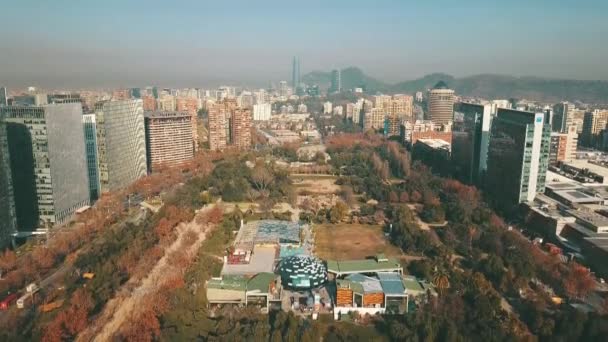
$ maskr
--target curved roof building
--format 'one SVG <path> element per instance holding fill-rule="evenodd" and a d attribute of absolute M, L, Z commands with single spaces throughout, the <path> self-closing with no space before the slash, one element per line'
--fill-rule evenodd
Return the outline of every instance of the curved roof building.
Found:
<path fill-rule="evenodd" d="M 284 259 L 279 266 L 279 271 L 281 278 L 282 285 L 285 287 L 300 290 L 304 290 L 317 287 L 324 284 L 327 280 L 327 269 L 323 262 L 315 257 L 296 255 Z"/>
<path fill-rule="evenodd" d="M 428 116 L 431 121 L 436 124 L 447 124 L 453 120 L 453 110 L 455 97 L 454 94 L 454 90 L 448 88 L 447 83 L 440 81 L 429 91 L 428 98 Z"/>

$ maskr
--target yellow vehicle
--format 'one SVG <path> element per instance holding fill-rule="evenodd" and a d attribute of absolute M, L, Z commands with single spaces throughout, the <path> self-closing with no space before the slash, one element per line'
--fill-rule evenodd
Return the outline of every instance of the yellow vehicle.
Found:
<path fill-rule="evenodd" d="M 95 275 L 94 273 L 86 272 L 88 273 L 84 273 L 82 276 L 83 279 L 93 279 Z"/>
<path fill-rule="evenodd" d="M 62 306 L 64 302 L 64 300 L 62 299 L 60 300 L 59 300 L 42 305 L 39 308 L 40 312 L 44 313 L 52 311 Z"/>

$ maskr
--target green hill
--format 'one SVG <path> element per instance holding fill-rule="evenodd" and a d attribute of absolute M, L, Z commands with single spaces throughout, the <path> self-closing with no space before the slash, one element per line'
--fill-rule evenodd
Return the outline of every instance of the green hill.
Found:
<path fill-rule="evenodd" d="M 430 74 L 418 79 L 391 84 L 383 82 L 367 75 L 360 69 L 356 67 L 349 67 L 342 70 L 342 89 L 349 89 L 363 86 L 369 94 L 377 91 L 389 93 L 413 93 L 417 91 L 425 91 L 441 80 L 447 83 L 458 95 L 480 97 L 491 99 L 523 98 L 536 101 L 555 102 L 564 100 L 571 101 L 582 101 L 588 103 L 608 103 L 608 81 L 594 80 L 578 80 L 556 79 L 533 77 L 516 77 L 503 75 L 483 74 L 459 78 L 443 73 Z M 310 84 L 317 84 L 326 89 L 330 86 L 331 72 L 316 71 L 303 76 L 303 82 Z"/>

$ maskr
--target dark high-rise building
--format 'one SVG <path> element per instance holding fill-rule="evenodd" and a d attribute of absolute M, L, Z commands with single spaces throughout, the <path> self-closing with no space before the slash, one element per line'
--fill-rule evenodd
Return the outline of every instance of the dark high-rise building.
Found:
<path fill-rule="evenodd" d="M 300 61 L 298 57 L 293 57 L 292 68 L 292 87 L 295 93 L 300 85 Z"/>
<path fill-rule="evenodd" d="M 0 105 L 8 105 L 8 92 L 6 87 L 0 87 Z"/>
<path fill-rule="evenodd" d="M 0 250 L 10 245 L 11 239 L 11 234 L 16 231 L 17 225 L 15 211 L 14 194 L 12 184 L 12 178 L 11 174 L 9 150 L 7 136 L 6 125 L 0 113 Z"/>
<path fill-rule="evenodd" d="M 536 113 L 499 108 L 496 116 L 492 122 L 491 134 L 488 152 L 486 180 L 486 191 L 499 208 L 508 211 L 513 210 L 519 203 L 532 201 L 537 194 L 544 191 L 549 158 L 551 126 L 545 119 L 545 113 Z"/>
<path fill-rule="evenodd" d="M 85 141 L 85 147 L 87 163 L 89 186 L 91 204 L 99 198 L 100 192 L 98 157 L 97 142 L 97 133 L 96 118 L 95 114 L 87 114 L 82 116 Z"/>
<path fill-rule="evenodd" d="M 329 88 L 330 93 L 339 92 L 342 90 L 341 75 L 341 71 L 337 69 L 331 71 L 331 81 L 330 90 Z"/>
<path fill-rule="evenodd" d="M 457 103 L 454 107 L 454 116 L 452 130 L 452 161 L 457 177 L 464 182 L 471 184 L 481 184 L 482 177 L 487 167 L 487 156 L 491 123 L 491 117 L 492 105 L 481 105 L 466 103 Z"/>
<path fill-rule="evenodd" d="M 575 108 L 574 104 L 567 102 L 562 102 L 554 105 L 553 110 L 552 131 L 565 133 L 567 129 L 572 123 L 572 113 Z"/>
<path fill-rule="evenodd" d="M 130 90 L 130 94 L 132 98 L 137 99 L 142 99 L 141 88 L 131 88 Z"/>
<path fill-rule="evenodd" d="M 0 115 L 6 120 L 12 182 L 14 191 L 15 207 L 18 229 L 24 231 L 47 227 L 66 222 L 75 211 L 89 204 L 88 179 L 82 125 L 82 106 L 76 103 L 52 104 L 41 106 L 0 106 Z"/>

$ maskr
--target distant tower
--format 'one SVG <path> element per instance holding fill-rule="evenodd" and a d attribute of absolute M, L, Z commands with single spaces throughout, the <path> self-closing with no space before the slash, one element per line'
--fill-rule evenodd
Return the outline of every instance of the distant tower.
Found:
<path fill-rule="evenodd" d="M 4 106 L 8 105 L 8 95 L 7 88 L 5 87 L 0 87 L 0 105 L 4 105 Z"/>
<path fill-rule="evenodd" d="M 339 92 L 342 90 L 341 79 L 341 71 L 337 69 L 331 71 L 331 83 L 330 92 Z"/>
<path fill-rule="evenodd" d="M 295 89 L 296 90 L 300 83 L 300 61 L 298 57 L 293 57 L 292 68 L 292 87 L 295 93 Z"/>
<path fill-rule="evenodd" d="M 448 86 L 443 81 L 439 81 L 429 92 L 428 99 L 428 109 L 429 119 L 436 124 L 447 124 L 453 120 L 454 91 L 448 88 Z"/>

